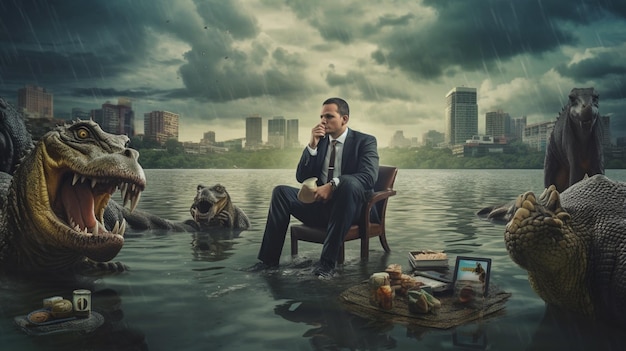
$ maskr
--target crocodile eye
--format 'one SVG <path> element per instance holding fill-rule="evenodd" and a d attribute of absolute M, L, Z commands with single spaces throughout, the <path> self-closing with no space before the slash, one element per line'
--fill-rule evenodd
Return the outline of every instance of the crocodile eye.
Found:
<path fill-rule="evenodd" d="M 86 128 L 81 128 L 76 131 L 76 136 L 80 139 L 85 139 L 90 136 L 90 133 L 88 129 Z"/>

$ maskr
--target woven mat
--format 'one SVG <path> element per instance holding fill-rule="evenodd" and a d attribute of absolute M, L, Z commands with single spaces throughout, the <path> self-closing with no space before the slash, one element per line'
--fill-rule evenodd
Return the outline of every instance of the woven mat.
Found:
<path fill-rule="evenodd" d="M 420 314 L 410 313 L 408 306 L 408 297 L 395 295 L 393 310 L 385 310 L 370 304 L 369 299 L 370 292 L 367 280 L 340 293 L 340 300 L 347 310 L 364 318 L 389 321 L 442 329 L 446 329 L 489 316 L 503 309 L 507 300 L 511 295 L 491 285 L 488 296 L 483 299 L 479 299 L 469 305 L 458 303 L 451 293 L 438 294 L 434 296 L 441 301 L 442 305 L 437 313 Z"/>
<path fill-rule="evenodd" d="M 104 317 L 99 313 L 91 310 L 90 317 L 77 319 L 57 323 L 42 325 L 37 325 L 30 323 L 27 315 L 15 317 L 14 321 L 17 326 L 26 333 L 30 335 L 43 335 L 61 333 L 70 332 L 89 333 L 101 326 L 104 322 Z"/>

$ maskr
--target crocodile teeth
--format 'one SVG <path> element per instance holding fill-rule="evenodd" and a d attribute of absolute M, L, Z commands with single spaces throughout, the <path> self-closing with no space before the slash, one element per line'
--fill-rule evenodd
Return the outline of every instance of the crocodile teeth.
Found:
<path fill-rule="evenodd" d="M 92 178 L 91 181 L 91 187 L 92 189 L 96 187 L 95 186 L 97 185 L 97 180 L 94 178 Z"/>
<path fill-rule="evenodd" d="M 135 194 L 131 199 L 131 209 L 130 207 L 131 212 L 134 211 L 138 204 L 141 194 L 142 193 L 135 193 Z"/>
<path fill-rule="evenodd" d="M 118 234 L 123 236 L 125 233 L 126 228 L 127 224 L 126 220 L 124 219 L 123 218 L 122 225 L 121 224 L 120 228 L 117 234 Z"/>
<path fill-rule="evenodd" d="M 124 183 L 120 189 L 122 196 L 123 201 L 123 205 L 125 208 L 130 201 L 130 212 L 134 211 L 139 201 L 141 192 L 137 191 L 137 188 L 135 184 L 130 184 Z"/>
<path fill-rule="evenodd" d="M 73 186 L 77 183 L 80 178 L 80 176 L 79 175 L 75 173 L 73 176 L 72 185 Z"/>
<path fill-rule="evenodd" d="M 120 227 L 119 221 L 116 221 L 116 222 L 112 230 L 110 231 L 113 233 L 117 233 L 119 231 L 119 227 Z"/>
<path fill-rule="evenodd" d="M 122 235 L 123 236 L 125 232 L 127 223 L 125 219 L 122 219 L 122 222 L 116 221 L 114 228 L 111 231 L 111 233 L 116 234 Z"/>
<path fill-rule="evenodd" d="M 122 199 L 125 199 L 127 190 L 128 190 L 128 183 L 123 183 L 118 186 L 118 187 L 120 190 L 121 195 Z"/>

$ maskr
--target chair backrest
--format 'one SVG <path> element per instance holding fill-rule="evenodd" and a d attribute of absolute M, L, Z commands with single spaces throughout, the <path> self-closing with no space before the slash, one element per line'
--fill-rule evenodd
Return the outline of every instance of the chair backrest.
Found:
<path fill-rule="evenodd" d="M 398 169 L 397 167 L 389 166 L 379 166 L 378 178 L 373 191 L 393 190 L 393 186 L 395 181 Z M 384 223 L 384 218 L 386 214 L 386 210 L 388 198 L 386 200 L 380 201 L 375 204 L 376 212 L 377 214 L 373 222 Z"/>
<path fill-rule="evenodd" d="M 376 184 L 375 182 L 374 191 L 378 191 L 390 189 L 393 189 L 393 187 L 397 173 L 398 168 L 391 166 L 379 166 L 378 178 Z"/>

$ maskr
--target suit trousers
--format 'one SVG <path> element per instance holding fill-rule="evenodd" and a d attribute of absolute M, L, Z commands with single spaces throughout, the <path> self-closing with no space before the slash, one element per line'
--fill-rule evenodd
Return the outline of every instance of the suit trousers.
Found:
<path fill-rule="evenodd" d="M 340 248 L 351 225 L 357 222 L 360 216 L 362 207 L 365 201 L 365 191 L 360 183 L 349 177 L 344 177 L 335 191 L 331 200 L 325 203 L 321 202 L 316 202 L 309 204 L 302 203 L 297 198 L 298 189 L 290 186 L 282 185 L 275 187 L 273 191 L 265 229 L 258 259 L 269 265 L 278 265 L 284 244 L 287 230 L 292 215 L 306 225 L 314 227 L 326 227 L 327 233 L 320 259 L 321 264 L 330 267 L 335 267 Z"/>

